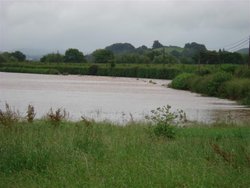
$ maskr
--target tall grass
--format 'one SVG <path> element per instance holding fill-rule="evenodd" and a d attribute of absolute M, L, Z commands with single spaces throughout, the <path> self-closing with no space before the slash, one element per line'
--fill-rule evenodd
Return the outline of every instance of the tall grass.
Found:
<path fill-rule="evenodd" d="M 202 75 L 184 73 L 179 75 L 176 78 L 175 77 L 170 85 L 170 87 L 177 89 L 180 89 L 189 90 L 207 95 L 219 97 L 226 98 L 239 101 L 243 104 L 248 105 L 250 105 L 250 79 L 248 78 L 242 78 L 234 76 L 231 74 L 227 72 L 219 71 L 219 72 Z"/>
<path fill-rule="evenodd" d="M 69 123 L 62 123 L 62 126 L 55 127 L 45 121 L 36 121 L 32 123 L 21 123 L 13 125 L 16 129 L 12 130 L 0 126 L 0 187 L 247 187 L 250 183 L 250 165 L 249 161 L 250 153 L 250 131 L 249 127 L 229 127 L 225 128 L 221 127 L 199 127 L 179 128 L 177 136 L 175 140 L 169 140 L 161 139 L 148 135 L 148 126 L 135 124 L 121 127 L 112 125 L 108 123 L 94 123 L 90 126 L 86 126 L 83 122 Z"/>
<path fill-rule="evenodd" d="M 223 97 L 229 98 L 235 100 L 241 100 L 243 103 L 244 104 L 250 105 L 250 79 L 242 78 L 235 78 L 235 79 L 228 81 L 223 84 L 220 89 L 220 92 Z"/>

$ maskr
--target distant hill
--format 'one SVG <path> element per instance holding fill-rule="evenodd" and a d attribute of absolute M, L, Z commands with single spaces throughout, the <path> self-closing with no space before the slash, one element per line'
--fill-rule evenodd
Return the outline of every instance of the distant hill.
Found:
<path fill-rule="evenodd" d="M 119 54 L 132 52 L 136 49 L 135 48 L 132 44 L 128 43 L 116 43 L 114 44 L 113 44 L 109 46 L 108 45 L 105 49 L 109 50 L 116 54 Z"/>
<path fill-rule="evenodd" d="M 248 54 L 249 50 L 249 48 L 245 48 L 241 49 L 235 52 L 242 54 Z"/>

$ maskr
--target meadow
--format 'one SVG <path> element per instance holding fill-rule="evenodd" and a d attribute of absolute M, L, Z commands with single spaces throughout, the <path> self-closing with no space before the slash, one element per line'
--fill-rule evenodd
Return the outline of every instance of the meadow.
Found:
<path fill-rule="evenodd" d="M 18 114 L 6 105 L 6 111 L 0 110 L 0 187 L 247 187 L 250 183 L 250 124 L 240 124 L 218 122 L 210 125 L 190 122 L 181 126 L 175 125 L 170 119 L 175 119 L 172 113 L 168 111 L 169 107 L 162 111 L 166 115 L 159 119 L 157 124 L 147 123 L 131 122 L 123 126 L 119 126 L 110 122 L 96 122 L 83 117 L 81 121 L 75 122 L 70 122 L 65 119 L 65 112 L 61 110 L 54 111 L 50 110 L 44 118 L 39 120 L 34 119 L 35 115 L 34 108 L 28 106 L 27 116 L 20 118 Z M 158 112 L 153 112 L 157 116 Z"/>

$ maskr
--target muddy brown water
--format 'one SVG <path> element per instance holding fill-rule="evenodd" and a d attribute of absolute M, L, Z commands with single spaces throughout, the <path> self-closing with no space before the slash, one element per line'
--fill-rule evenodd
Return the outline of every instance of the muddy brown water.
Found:
<path fill-rule="evenodd" d="M 51 107 L 54 109 L 59 108 L 65 108 L 69 113 L 70 120 L 78 120 L 83 116 L 97 120 L 109 120 L 114 122 L 125 123 L 131 120 L 144 120 L 144 117 L 149 114 L 151 110 L 155 109 L 162 106 L 171 105 L 173 112 L 177 109 L 181 109 L 185 111 L 189 120 L 205 122 L 212 122 L 220 120 L 231 121 L 248 121 L 250 118 L 250 109 L 240 105 L 233 101 L 211 97 L 205 97 L 198 94 L 185 91 L 171 89 L 164 86 L 171 82 L 170 80 L 158 80 L 129 78 L 107 77 L 94 76 L 58 75 L 23 74 L 17 73 L 4 73 L 0 72 L 0 106 L 2 110 L 6 102 L 14 108 L 19 110 L 22 115 L 25 115 L 28 104 L 32 104 L 35 108 L 38 118 L 46 114 Z"/>

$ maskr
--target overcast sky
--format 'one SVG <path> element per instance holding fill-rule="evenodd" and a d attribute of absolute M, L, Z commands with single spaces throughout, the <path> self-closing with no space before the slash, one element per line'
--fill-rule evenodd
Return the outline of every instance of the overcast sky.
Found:
<path fill-rule="evenodd" d="M 127 0 L 97 0 L 93 1 L 81 0 L 0 0 L 0 51 L 25 50 L 51 52 L 63 52 L 68 48 L 78 48 L 86 54 L 98 48 L 102 48 L 113 43 L 120 42 L 128 42 L 132 44 L 136 47 L 143 45 L 151 47 L 154 40 L 158 40 L 165 45 L 175 45 L 183 47 L 185 43 L 194 41 L 206 45 L 208 49 L 216 49 L 225 47 L 249 36 L 250 32 L 250 0 L 166 0 L 159 1 Z"/>

